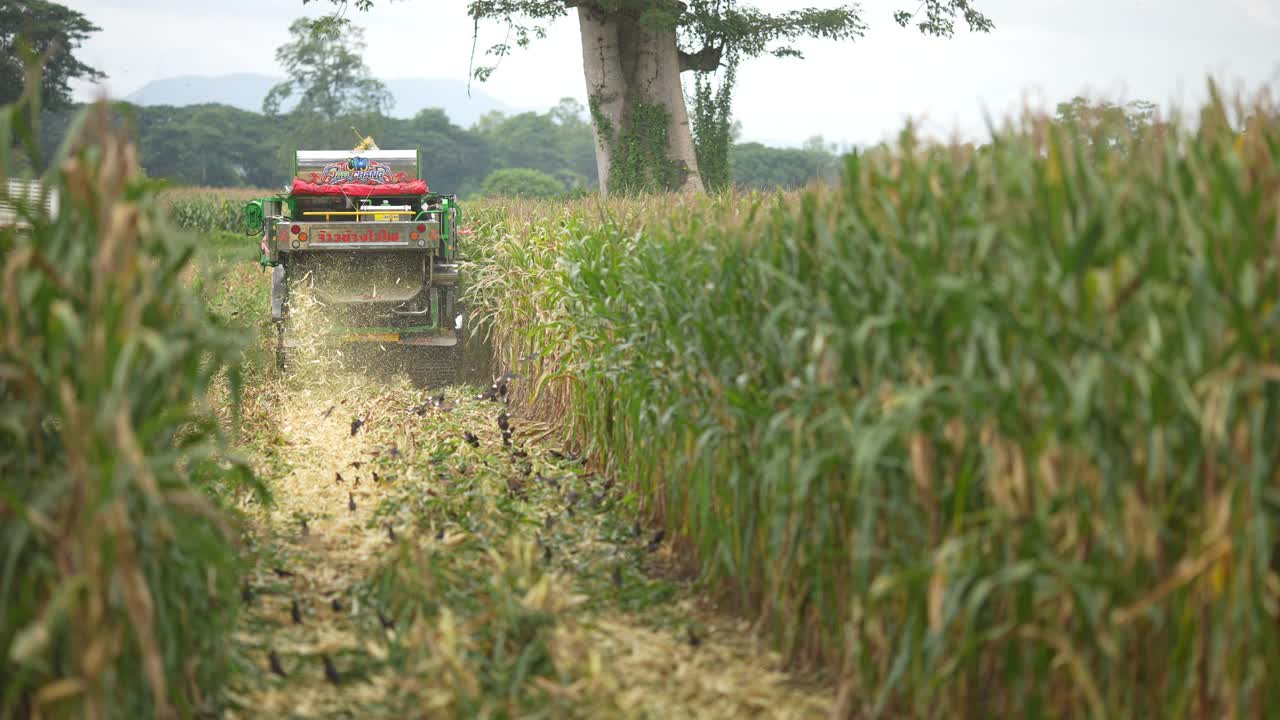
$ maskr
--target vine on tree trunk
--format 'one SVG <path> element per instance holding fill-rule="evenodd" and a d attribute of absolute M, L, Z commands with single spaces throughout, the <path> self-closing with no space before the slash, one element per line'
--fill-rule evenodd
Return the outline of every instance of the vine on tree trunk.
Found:
<path fill-rule="evenodd" d="M 608 178 L 601 178 L 610 194 L 628 194 L 650 192 L 677 191 L 682 187 L 688 174 L 685 164 L 670 157 L 669 134 L 672 118 L 670 111 L 658 103 L 631 102 L 623 120 L 623 127 L 619 130 L 600 110 L 598 96 L 589 96 L 589 104 L 591 115 L 602 141 L 608 148 L 610 159 Z"/>
<path fill-rule="evenodd" d="M 690 115 L 691 127 L 699 170 L 707 191 L 718 191 L 729 187 L 731 176 L 729 161 L 729 151 L 732 140 L 732 118 L 731 114 L 732 94 L 736 76 L 737 53 L 730 53 L 723 63 L 724 73 L 718 88 L 712 88 L 713 72 L 696 72 L 694 93 L 691 101 L 692 111 Z"/>

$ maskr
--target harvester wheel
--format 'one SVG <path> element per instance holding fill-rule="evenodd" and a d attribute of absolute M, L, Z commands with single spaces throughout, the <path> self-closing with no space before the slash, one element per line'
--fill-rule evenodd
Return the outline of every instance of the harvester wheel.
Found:
<path fill-rule="evenodd" d="M 285 338 L 285 329 L 284 322 L 276 322 L 277 336 L 276 350 L 275 353 L 277 370 L 283 372 L 286 368 L 287 353 L 284 340 Z"/>
<path fill-rule="evenodd" d="M 286 366 L 285 325 L 287 310 L 288 281 L 286 266 L 282 264 L 274 267 L 272 275 L 271 302 L 271 316 L 276 326 L 277 333 L 276 356 L 276 366 L 278 371 L 284 371 Z"/>

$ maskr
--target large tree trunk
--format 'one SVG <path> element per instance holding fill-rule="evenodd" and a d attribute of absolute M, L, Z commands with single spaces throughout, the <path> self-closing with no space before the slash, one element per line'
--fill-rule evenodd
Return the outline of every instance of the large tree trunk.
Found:
<path fill-rule="evenodd" d="M 635 12 L 606 13 L 585 4 L 578 7 L 586 84 L 591 102 L 597 161 L 602 191 L 626 189 L 620 185 L 641 185 L 636 166 L 641 167 L 650 187 L 675 184 L 677 189 L 687 192 L 702 192 L 704 188 L 698 168 L 680 77 L 680 56 L 675 28 L 643 28 Z M 645 106 L 664 108 L 669 119 L 665 135 L 665 147 L 657 148 L 666 158 L 648 158 L 643 162 L 624 153 L 635 153 L 636 143 L 620 143 L 620 139 L 654 132 L 653 128 L 643 126 Z M 654 169 L 665 161 L 663 170 Z"/>

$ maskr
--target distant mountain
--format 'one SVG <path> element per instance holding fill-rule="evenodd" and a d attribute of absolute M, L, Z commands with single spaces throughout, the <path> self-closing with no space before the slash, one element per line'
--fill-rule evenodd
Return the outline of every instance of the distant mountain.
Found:
<path fill-rule="evenodd" d="M 281 78 L 249 73 L 240 73 L 209 77 L 192 75 L 164 78 L 150 82 L 124 99 L 138 105 L 168 105 L 179 106 L 209 103 L 218 103 L 256 112 L 261 112 L 262 101 L 271 87 L 280 82 Z M 432 107 L 443 108 L 453 123 L 468 128 L 483 114 L 495 110 L 510 114 L 526 111 L 506 104 L 482 92 L 473 83 L 469 99 L 465 82 L 451 79 L 427 78 L 404 78 L 384 81 L 395 101 L 391 111 L 393 117 L 410 118 L 423 108 Z"/>
<path fill-rule="evenodd" d="M 189 75 L 161 79 L 150 82 L 123 99 L 132 103 L 145 106 L 156 105 L 182 106 L 209 103 L 225 104 L 245 110 L 261 112 L 262 101 L 271 87 L 281 80 L 277 78 L 256 74 L 241 73 L 213 77 Z"/>

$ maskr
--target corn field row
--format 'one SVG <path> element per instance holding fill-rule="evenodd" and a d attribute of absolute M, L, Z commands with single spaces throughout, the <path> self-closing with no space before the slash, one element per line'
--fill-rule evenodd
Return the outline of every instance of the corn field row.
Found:
<path fill-rule="evenodd" d="M 1247 134 L 1232 128 L 1243 114 L 1216 100 L 1203 109 L 1196 129 L 1162 126 L 1107 148 L 1030 117 L 979 150 L 924 146 L 911 139 L 849 159 L 842 185 L 788 196 L 654 197 L 558 205 L 517 204 L 483 209 L 472 250 L 470 302 L 508 364 L 534 363 L 533 407 L 629 486 L 699 560 L 706 580 L 756 617 L 793 661 L 822 664 L 838 675 L 845 713 L 923 717 L 1269 717 L 1280 708 L 1280 557 L 1278 294 L 1280 290 L 1280 125 L 1270 108 L 1256 107 Z"/>
<path fill-rule="evenodd" d="M 183 274 L 190 266 L 194 246 L 187 234 L 171 232 L 164 208 L 141 179 L 135 149 L 113 124 L 105 106 L 80 116 L 43 182 L 60 192 L 60 210 L 52 219 L 37 206 L 15 202 L 25 228 L 0 227 L 0 546 L 0 718 L 193 717 L 214 707 L 218 690 L 237 669 L 226 639 L 234 626 L 241 565 L 237 533 L 223 498 L 238 490 L 263 490 L 245 464 L 233 456 L 208 399 L 218 384 L 237 397 L 245 334 L 218 321 Z M 9 175 L 12 148 L 38 153 L 28 97 L 0 111 L 0 177 Z"/>
<path fill-rule="evenodd" d="M 167 190 L 160 194 L 160 198 L 172 223 L 178 228 L 204 233 L 221 231 L 237 233 L 244 233 L 246 229 L 244 204 L 249 200 L 273 194 L 274 191 L 257 189 L 204 188 L 193 187 Z"/>

